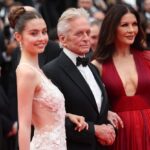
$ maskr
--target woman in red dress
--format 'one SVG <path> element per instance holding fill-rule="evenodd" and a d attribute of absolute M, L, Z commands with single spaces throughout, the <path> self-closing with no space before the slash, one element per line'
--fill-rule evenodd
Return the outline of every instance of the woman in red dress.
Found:
<path fill-rule="evenodd" d="M 145 50 L 144 49 L 145 42 L 144 41 L 144 36 L 140 23 L 141 25 L 140 19 L 138 14 L 131 6 L 124 4 L 117 4 L 112 7 L 106 15 L 102 25 L 98 43 L 97 50 L 95 51 L 93 63 L 99 70 L 100 74 L 105 85 L 107 90 L 111 106 L 111 110 L 117 113 L 122 119 L 124 124 L 124 128 L 119 128 L 117 137 L 115 143 L 109 148 L 112 150 L 150 150 L 150 66 L 149 64 L 150 52 Z"/>

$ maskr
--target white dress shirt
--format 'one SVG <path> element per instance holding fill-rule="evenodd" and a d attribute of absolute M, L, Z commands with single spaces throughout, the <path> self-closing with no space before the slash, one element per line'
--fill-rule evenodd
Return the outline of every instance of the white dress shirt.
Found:
<path fill-rule="evenodd" d="M 84 67 L 81 65 L 76 67 L 78 68 L 78 69 L 86 81 L 90 88 L 94 96 L 97 106 L 99 113 L 101 109 L 102 99 L 102 93 L 99 86 L 98 85 L 95 79 L 93 74 L 88 66 Z M 72 62 L 76 65 L 76 59 L 79 55 L 76 54 L 70 51 L 65 48 L 63 50 L 66 55 L 70 58 Z M 83 57 L 85 56 L 81 56 L 79 57 Z"/>

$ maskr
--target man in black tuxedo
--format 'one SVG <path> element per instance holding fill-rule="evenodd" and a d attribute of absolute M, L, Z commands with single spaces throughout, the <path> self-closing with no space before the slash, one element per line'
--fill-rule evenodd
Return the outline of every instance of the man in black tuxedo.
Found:
<path fill-rule="evenodd" d="M 115 139 L 115 132 L 113 127 L 109 124 L 107 120 L 108 106 L 108 102 L 107 97 L 104 86 L 100 79 L 97 69 L 91 64 L 87 64 L 87 59 L 83 56 L 89 51 L 90 47 L 90 36 L 89 38 L 90 30 L 90 26 L 88 22 L 88 16 L 86 11 L 83 9 L 72 8 L 65 11 L 60 18 L 57 27 L 58 34 L 60 42 L 63 46 L 63 50 L 58 57 L 44 66 L 43 69 L 47 77 L 51 79 L 53 83 L 55 83 L 62 92 L 64 94 L 66 110 L 67 112 L 84 116 L 89 126 L 88 130 L 84 130 L 80 132 L 74 130 L 74 125 L 66 119 L 66 122 L 67 146 L 68 150 L 103 150 L 107 149 L 106 145 L 112 145 Z M 76 57 L 79 61 L 76 63 Z M 83 58 L 78 58 L 79 56 Z"/>

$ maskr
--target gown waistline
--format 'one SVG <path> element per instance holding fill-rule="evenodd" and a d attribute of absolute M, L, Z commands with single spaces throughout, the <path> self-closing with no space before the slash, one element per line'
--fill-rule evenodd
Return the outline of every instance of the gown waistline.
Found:
<path fill-rule="evenodd" d="M 114 100 L 117 101 L 113 104 L 112 109 L 113 111 L 117 112 L 130 111 L 139 110 L 150 109 L 150 102 L 146 99 L 141 96 L 135 95 L 137 96 L 123 96 L 118 100 Z"/>

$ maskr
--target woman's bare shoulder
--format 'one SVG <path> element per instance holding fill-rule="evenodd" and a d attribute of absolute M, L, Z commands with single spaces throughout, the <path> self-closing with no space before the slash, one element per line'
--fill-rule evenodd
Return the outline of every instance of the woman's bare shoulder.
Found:
<path fill-rule="evenodd" d="M 101 76 L 102 70 L 102 64 L 97 61 L 98 60 L 93 60 L 91 63 L 96 66 L 99 71 L 99 72 Z"/>
<path fill-rule="evenodd" d="M 30 78 L 35 78 L 36 76 L 36 75 L 35 71 L 30 68 L 31 67 L 23 66 L 18 66 L 16 70 L 17 75 L 21 76 L 22 77 L 30 79 L 28 78 L 32 79 Z"/>
<path fill-rule="evenodd" d="M 18 66 L 16 72 L 18 85 L 20 83 L 22 85 L 31 85 L 32 82 L 32 85 L 37 86 L 39 82 L 39 76 L 36 71 L 29 67 L 24 65 L 25 66 Z"/>

